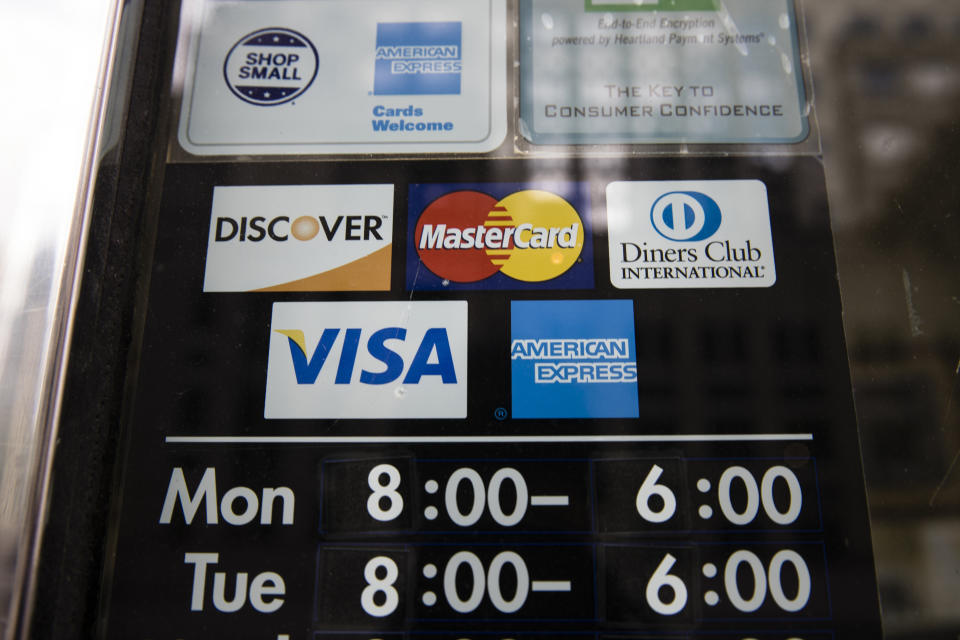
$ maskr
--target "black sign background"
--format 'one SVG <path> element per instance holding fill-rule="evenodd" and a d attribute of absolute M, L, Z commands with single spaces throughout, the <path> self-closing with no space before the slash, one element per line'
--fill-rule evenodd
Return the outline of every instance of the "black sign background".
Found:
<path fill-rule="evenodd" d="M 823 543 L 826 562 L 828 615 L 807 619 L 801 614 L 713 620 L 694 615 L 685 625 L 609 626 L 602 619 L 582 622 L 426 621 L 413 610 L 389 628 L 359 620 L 352 628 L 391 631 L 574 631 L 647 637 L 662 631 L 730 631 L 733 638 L 745 630 L 835 630 L 838 637 L 880 637 L 877 599 L 822 167 L 817 159 L 776 157 L 768 159 L 436 160 L 255 164 L 170 165 L 166 171 L 140 357 L 131 369 L 132 409 L 123 427 L 127 450 L 120 464 L 112 567 L 104 582 L 107 638 L 309 637 L 314 631 L 331 631 L 315 618 L 318 552 L 328 544 L 320 534 L 320 463 L 329 458 L 393 459 L 404 456 L 435 459 L 764 458 L 802 466 L 815 458 L 818 487 L 804 485 L 805 499 L 820 499 L 823 531 L 697 533 L 611 534 L 502 532 L 484 536 L 405 533 L 374 538 L 359 536 L 356 543 L 495 545 L 630 542 L 672 545 L 740 543 L 736 548 L 758 549 L 765 543 Z M 466 420 L 264 420 L 263 411 L 271 306 L 276 301 L 414 300 L 467 300 L 469 313 L 468 416 Z M 595 291 L 412 293 L 403 290 L 407 184 L 423 182 L 519 182 L 537 180 L 589 182 L 593 228 Z M 345 184 L 394 183 L 395 203 L 392 290 L 384 293 L 202 293 L 202 281 L 213 188 L 218 185 Z M 618 290 L 609 284 L 604 188 L 614 180 L 700 180 L 760 179 L 768 189 L 778 282 L 770 289 Z M 633 299 L 636 324 L 640 417 L 633 420 L 499 420 L 496 410 L 509 407 L 509 303 L 511 299 Z M 159 524 L 161 508 L 173 468 L 182 467 L 191 487 L 208 467 L 215 467 L 220 495 L 229 487 L 291 487 L 297 496 L 294 526 L 185 523 Z M 235 571 L 281 573 L 286 583 L 285 605 L 276 613 L 210 611 L 190 612 L 191 565 L 184 564 L 184 553 L 220 553 L 217 570 L 228 571 L 228 598 Z M 446 435 L 586 434 L 634 434 L 813 433 L 812 443 L 691 443 L 664 445 L 443 445 Z M 399 445 L 209 445 L 165 443 L 164 437 L 194 435 L 435 435 L 439 444 Z M 703 614 L 703 592 L 691 589 L 691 600 Z M 358 486 L 355 500 L 367 499 L 368 487 Z M 575 581 L 593 579 L 576 572 Z"/>

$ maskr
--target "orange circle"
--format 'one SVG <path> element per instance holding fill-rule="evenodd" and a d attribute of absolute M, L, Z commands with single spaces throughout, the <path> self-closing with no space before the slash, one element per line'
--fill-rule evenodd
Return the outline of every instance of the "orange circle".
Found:
<path fill-rule="evenodd" d="M 316 218 L 309 216 L 301 216 L 294 220 L 291 226 L 291 234 L 297 239 L 301 241 L 307 241 L 313 239 L 319 233 L 320 227 Z"/>

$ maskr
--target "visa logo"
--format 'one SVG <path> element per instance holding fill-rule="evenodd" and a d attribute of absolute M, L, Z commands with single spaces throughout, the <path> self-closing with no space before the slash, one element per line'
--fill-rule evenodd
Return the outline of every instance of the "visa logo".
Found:
<path fill-rule="evenodd" d="M 270 333 L 264 416 L 268 419 L 326 419 L 465 418 L 467 407 L 467 303 L 463 301 L 391 301 L 383 302 L 274 302 Z"/>
<path fill-rule="evenodd" d="M 419 384 L 424 376 L 438 376 L 443 384 L 457 384 L 457 378 L 447 330 L 441 326 L 427 329 L 403 377 L 402 384 Z M 373 371 L 361 368 L 358 383 L 370 385 L 384 385 L 398 380 L 404 372 L 405 365 L 403 357 L 388 344 L 394 341 L 405 342 L 408 331 L 400 327 L 391 327 L 378 330 L 369 335 L 365 345 L 366 353 L 383 366 L 382 371 Z M 314 384 L 330 355 L 337 346 L 341 328 L 326 328 L 312 353 L 308 358 L 304 332 L 300 330 L 274 330 L 278 333 L 287 337 L 297 383 L 303 385 Z M 343 339 L 339 341 L 340 354 L 333 383 L 340 385 L 350 384 L 354 379 L 357 358 L 364 330 L 357 328 L 349 328 L 343 331 Z"/>

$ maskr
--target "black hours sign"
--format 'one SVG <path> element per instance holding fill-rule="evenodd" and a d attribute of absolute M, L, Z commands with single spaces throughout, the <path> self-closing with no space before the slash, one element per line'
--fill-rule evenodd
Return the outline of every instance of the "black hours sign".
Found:
<path fill-rule="evenodd" d="M 856 635 L 877 606 L 822 172 L 815 159 L 798 158 L 774 167 L 761 160 L 626 160 L 601 178 L 544 181 L 563 167 L 546 159 L 343 163 L 254 165 L 258 189 L 233 164 L 168 165 L 131 421 L 106 619 L 107 637 L 351 640 L 541 639 L 602 640 L 833 640 Z M 217 231 L 220 217 L 298 220 L 320 194 L 342 209 L 315 215 L 376 216 L 369 243 L 323 238 L 328 253 L 302 250 L 314 237 L 228 244 Z M 272 256 L 294 256 L 319 273 L 292 278 L 287 263 L 270 270 Z M 235 290 L 263 274 L 285 287 Z M 637 278 L 620 263 L 640 256 L 645 262 Z M 212 278 L 231 285 L 203 291 Z M 439 242 L 420 247 L 425 233 Z"/>

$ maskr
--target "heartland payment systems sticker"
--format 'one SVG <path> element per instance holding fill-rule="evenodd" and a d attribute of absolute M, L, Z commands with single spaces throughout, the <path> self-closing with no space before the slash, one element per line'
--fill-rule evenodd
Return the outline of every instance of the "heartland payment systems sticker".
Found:
<path fill-rule="evenodd" d="M 385 291 L 390 289 L 393 212 L 393 184 L 378 185 L 215 186 L 208 241 L 204 285 L 205 292 L 266 291 Z"/>
<path fill-rule="evenodd" d="M 382 153 L 489 151 L 501 145 L 506 133 L 506 0 L 331 0 L 324 2 L 254 0 L 246 2 L 204 2 L 199 27 L 191 34 L 178 139 L 185 150 L 198 155 L 241 154 Z"/>
<path fill-rule="evenodd" d="M 802 141 L 808 134 L 795 13 L 792 0 L 654 0 L 646 2 L 601 2 L 597 0 L 521 0 L 521 133 L 534 144 L 659 143 L 789 143 Z"/>
<path fill-rule="evenodd" d="M 770 287 L 777 281 L 766 186 L 758 180 L 730 180 L 726 181 L 678 181 L 614 182 L 607 186 L 608 229 L 611 284 L 620 289 L 735 288 Z"/>
<path fill-rule="evenodd" d="M 467 377 L 467 301 L 398 302 L 308 302 L 274 303 L 270 332 L 264 416 L 268 419 L 324 419 L 363 418 L 367 419 L 438 418 L 460 419 L 466 417 Z"/>

